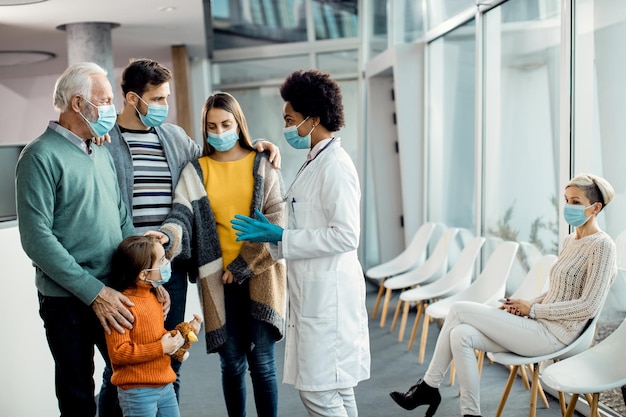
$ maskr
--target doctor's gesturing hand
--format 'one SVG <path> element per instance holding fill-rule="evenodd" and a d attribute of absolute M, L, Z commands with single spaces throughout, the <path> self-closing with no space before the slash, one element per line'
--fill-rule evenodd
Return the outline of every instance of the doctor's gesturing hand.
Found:
<path fill-rule="evenodd" d="M 237 237 L 236 241 L 243 241 L 266 242 L 277 244 L 277 242 L 282 240 L 283 228 L 269 222 L 267 218 L 257 209 L 255 209 L 255 214 L 261 220 L 257 220 L 244 215 L 237 214 L 231 221 L 232 228 L 237 231 L 236 233 Z"/>

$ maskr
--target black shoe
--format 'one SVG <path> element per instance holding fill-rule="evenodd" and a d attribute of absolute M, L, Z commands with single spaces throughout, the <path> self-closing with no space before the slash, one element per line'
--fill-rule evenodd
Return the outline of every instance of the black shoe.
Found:
<path fill-rule="evenodd" d="M 425 417 L 432 417 L 435 413 L 441 401 L 441 397 L 438 388 L 430 387 L 421 379 L 405 393 L 395 392 L 390 393 L 391 398 L 399 405 L 406 410 L 412 410 L 421 405 L 430 405 L 426 412 Z"/>

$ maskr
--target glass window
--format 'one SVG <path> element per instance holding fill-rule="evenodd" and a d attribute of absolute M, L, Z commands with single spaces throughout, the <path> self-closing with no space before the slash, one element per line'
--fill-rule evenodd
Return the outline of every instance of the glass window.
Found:
<path fill-rule="evenodd" d="M 256 81 L 264 81 L 275 79 L 280 82 L 291 72 L 298 69 L 310 67 L 309 55 L 298 55 L 296 56 L 290 56 L 266 59 L 260 59 L 217 63 L 213 65 L 213 83 L 218 85 L 223 84 L 240 83 Z"/>
<path fill-rule="evenodd" d="M 428 14 L 429 21 L 428 27 L 432 28 L 463 11 L 476 6 L 475 0 L 427 0 Z"/>
<path fill-rule="evenodd" d="M 626 154 L 626 141 L 623 136 L 626 131 L 626 119 L 623 114 L 626 104 L 626 82 L 624 72 L 626 57 L 623 52 L 626 35 L 626 9 L 622 3 L 609 0 L 577 0 L 575 4 L 575 35 L 574 39 L 575 57 L 573 74 L 574 98 L 573 118 L 574 124 L 574 147 L 573 151 L 574 173 L 589 172 L 606 178 L 615 188 L 616 196 L 603 214 L 598 217 L 601 228 L 615 238 L 626 229 L 626 218 L 623 214 L 626 209 L 626 165 L 624 161 Z"/>
<path fill-rule="evenodd" d="M 211 5 L 212 23 L 215 49 L 226 49 L 238 47 L 246 47 L 291 42 L 306 41 L 307 37 L 306 25 L 305 0 L 250 0 L 246 1 L 220 0 L 212 0 Z"/>
<path fill-rule="evenodd" d="M 475 160 L 475 137 L 474 133 L 475 121 L 475 54 L 476 42 L 474 21 L 471 21 L 443 37 L 432 42 L 428 48 L 428 122 L 428 175 L 428 210 L 427 217 L 430 221 L 441 222 L 450 227 L 460 227 L 475 231 L 475 190 L 474 186 Z"/>
<path fill-rule="evenodd" d="M 312 2 L 316 40 L 345 38 L 354 37 L 358 37 L 358 18 L 357 1 L 343 1 L 339 2 L 319 1 Z"/>
<path fill-rule="evenodd" d="M 558 253 L 558 202 L 562 195 L 562 187 L 559 183 L 559 78 L 560 19 L 557 13 L 548 18 L 540 13 L 527 14 L 526 0 L 511 0 L 486 13 L 484 23 L 485 50 L 484 54 L 483 161 L 483 234 L 505 240 L 518 241 L 521 245 L 518 251 L 518 274 L 524 274 L 540 254 Z"/>
<path fill-rule="evenodd" d="M 317 54 L 318 69 L 331 73 L 335 76 L 342 74 L 354 74 L 358 72 L 358 50 L 349 50 L 347 51 L 342 51 Z"/>

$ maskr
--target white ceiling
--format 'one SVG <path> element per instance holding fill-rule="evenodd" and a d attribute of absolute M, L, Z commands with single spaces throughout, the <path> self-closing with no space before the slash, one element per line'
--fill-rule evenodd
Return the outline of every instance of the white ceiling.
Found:
<path fill-rule="evenodd" d="M 67 44 L 65 32 L 56 28 L 61 25 L 72 23 L 95 22 L 111 22 L 121 25 L 111 31 L 115 67 L 124 67 L 131 58 L 145 57 L 165 62 L 171 62 L 171 45 L 186 45 L 188 53 L 191 57 L 204 57 L 206 53 L 205 48 L 205 40 L 203 0 L 49 0 L 33 4 L 9 5 L 30 0 L 0 0 L 0 52 L 21 50 L 53 52 L 57 57 L 44 62 L 14 66 L 0 66 L 0 79 L 19 78 L 59 74 L 67 67 Z"/>

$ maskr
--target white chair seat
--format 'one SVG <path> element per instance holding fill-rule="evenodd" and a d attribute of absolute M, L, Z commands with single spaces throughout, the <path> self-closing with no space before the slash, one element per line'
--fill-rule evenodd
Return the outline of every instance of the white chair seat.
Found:
<path fill-rule="evenodd" d="M 485 241 L 485 237 L 475 237 L 468 241 L 451 269 L 441 278 L 433 282 L 414 289 L 407 290 L 400 295 L 400 300 L 404 303 L 404 307 L 399 337 L 400 342 L 407 322 L 409 308 L 409 304 L 413 302 L 418 302 L 418 312 L 415 319 L 408 346 L 408 350 L 412 349 L 415 337 L 425 306 L 426 299 L 428 300 L 450 295 L 469 287 L 473 273 L 475 261 L 479 255 L 481 247 Z M 420 363 L 423 363 L 423 357 L 424 351 L 420 348 Z"/>
<path fill-rule="evenodd" d="M 597 412 L 598 393 L 614 389 L 621 386 L 626 385 L 626 350 L 624 346 L 626 339 L 626 319 L 617 329 L 601 342 L 579 354 L 570 357 L 547 367 L 543 372 L 541 379 L 544 383 L 560 392 L 574 393 L 565 416 L 572 415 L 574 411 L 578 394 L 594 394 L 595 400 L 592 400 L 592 415 Z"/>
<path fill-rule="evenodd" d="M 549 354 L 533 357 L 528 357 L 515 354 L 511 352 L 507 352 L 487 353 L 488 357 L 493 361 L 511 367 L 510 375 L 508 380 L 495 416 L 497 417 L 501 416 L 514 380 L 520 367 L 526 365 L 534 365 L 533 372 L 532 385 L 529 416 L 534 417 L 536 412 L 536 398 L 540 388 L 539 375 L 539 364 L 544 361 L 553 360 L 559 360 L 576 355 L 588 349 L 593 340 L 598 319 L 601 314 L 597 314 L 588 325 L 578 338 L 571 343 L 560 350 Z"/>
<path fill-rule="evenodd" d="M 384 291 L 384 281 L 389 277 L 414 269 L 424 262 L 429 241 L 433 232 L 438 225 L 432 222 L 428 222 L 419 227 L 406 249 L 393 259 L 378 265 L 367 270 L 365 274 L 368 278 L 382 281 L 380 285 L 375 304 L 370 318 L 375 319 Z M 385 314 L 381 319 L 384 326 Z"/>
<path fill-rule="evenodd" d="M 412 270 L 387 279 L 384 283 L 385 288 L 393 290 L 407 288 L 416 285 L 433 281 L 444 275 L 447 270 L 448 250 L 455 237 L 458 232 L 458 228 L 449 228 L 443 233 L 431 255 L 426 260 L 422 265 Z"/>

